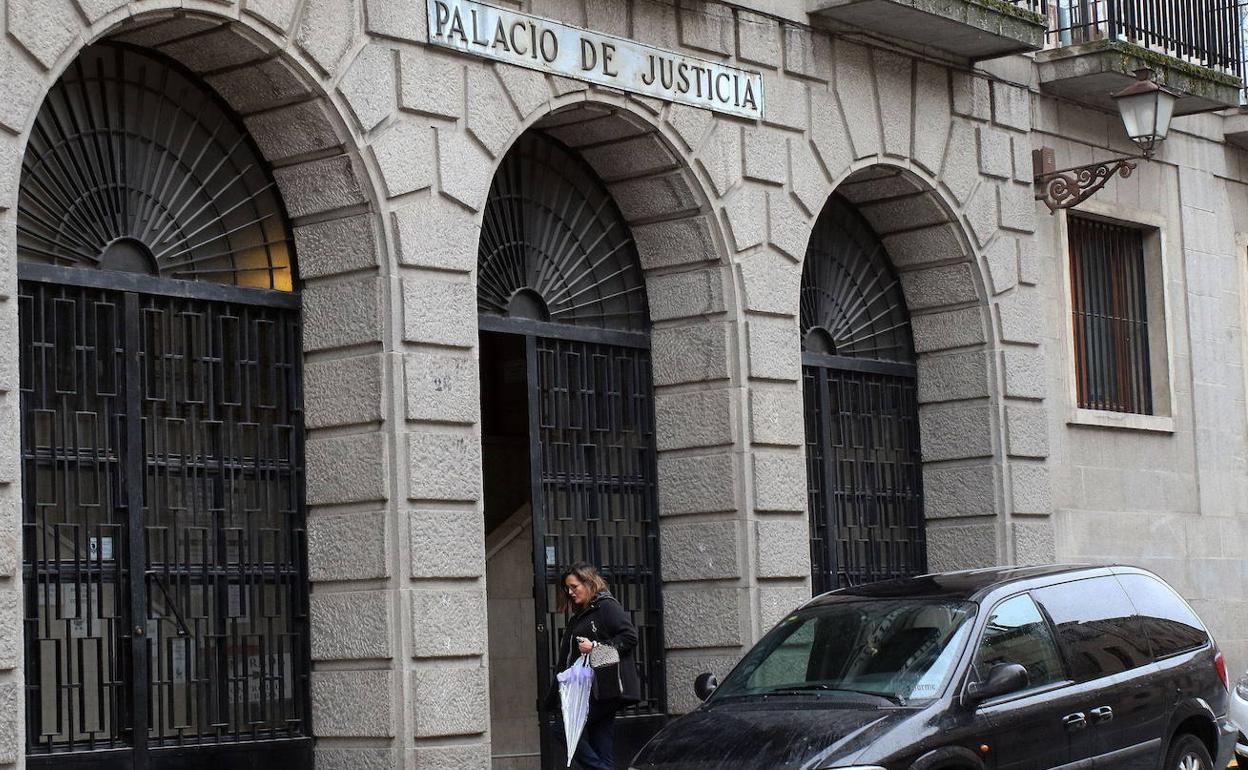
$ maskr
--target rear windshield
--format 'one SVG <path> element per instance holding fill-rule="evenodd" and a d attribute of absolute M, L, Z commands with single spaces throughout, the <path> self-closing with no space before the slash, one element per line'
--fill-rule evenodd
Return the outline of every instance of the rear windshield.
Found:
<path fill-rule="evenodd" d="M 810 692 L 829 695 L 863 693 L 900 704 L 939 696 L 970 630 L 977 605 L 969 602 L 936 600 L 855 600 L 803 610 L 790 615 L 758 643 L 717 689 L 714 697 Z"/>

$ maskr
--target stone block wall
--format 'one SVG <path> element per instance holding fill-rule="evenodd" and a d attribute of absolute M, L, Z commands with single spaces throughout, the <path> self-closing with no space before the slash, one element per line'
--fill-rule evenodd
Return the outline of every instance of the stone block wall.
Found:
<path fill-rule="evenodd" d="M 762 71 L 768 107 L 762 122 L 727 117 L 428 47 L 423 15 L 399 0 L 141 0 L 5 0 L 6 34 L 0 47 L 0 280 L 0 351 L 15 351 L 13 216 L 21 148 L 44 91 L 85 44 L 110 36 L 163 52 L 199 73 L 240 113 L 270 163 L 291 217 L 303 287 L 314 721 L 320 767 L 486 768 L 489 761 L 488 689 L 475 270 L 481 213 L 496 165 L 524 130 L 544 130 L 579 152 L 605 181 L 632 229 L 646 277 L 652 321 L 669 707 L 678 713 L 692 707 L 691 679 L 703 669 L 723 674 L 750 643 L 810 593 L 798 309 L 801 264 L 813 222 L 834 190 L 852 200 L 885 239 L 910 305 L 920 368 L 922 435 L 933 568 L 1051 559 L 1050 435 L 1042 377 L 1040 303 L 1026 150 L 1031 101 L 1019 88 L 748 11 L 712 4 L 531 0 L 521 9 Z M 0 503 L 0 618 L 14 616 L 20 595 L 15 360 L 0 359 Z M 22 762 L 22 719 L 21 668 L 10 624 L 0 624 L 0 767 Z"/>
<path fill-rule="evenodd" d="M 0 447 L 0 767 L 21 761 L 25 751 L 23 679 L 24 646 L 23 642 L 21 565 L 22 553 L 21 536 L 20 433 L 19 414 L 20 396 L 16 355 L 8 354 L 0 366 L 0 436 L 8 437 Z M 15 262 L 16 232 L 11 211 L 0 211 L 0 346 L 15 353 L 18 342 L 17 284 Z"/>
<path fill-rule="evenodd" d="M 1248 427 L 1243 306 L 1248 230 L 1245 153 L 1222 142 L 1216 118 L 1182 119 L 1157 160 L 1107 187 L 1085 210 L 1162 231 L 1170 366 L 1168 429 L 1134 430 L 1071 421 L 1062 221 L 1032 201 L 1029 149 L 1044 142 L 1075 164 L 1126 147 L 1111 116 L 1055 102 L 1016 84 L 816 30 L 765 13 L 711 3 L 526 0 L 510 6 L 762 72 L 767 108 L 761 122 L 726 117 L 428 47 L 420 3 L 377 0 L 4 0 L 0 66 L 0 768 L 23 764 L 18 385 L 14 207 L 26 134 L 47 88 L 85 45 L 108 36 L 161 52 L 200 74 L 239 114 L 273 169 L 292 221 L 303 291 L 314 719 L 320 767 L 485 768 L 489 762 L 488 686 L 475 270 L 481 213 L 495 166 L 524 130 L 544 130 L 579 152 L 604 180 L 629 223 L 647 276 L 655 379 L 669 707 L 680 712 L 694 705 L 689 683 L 700 670 L 724 673 L 748 644 L 809 593 L 809 568 L 797 295 L 809 231 L 833 191 L 851 200 L 885 241 L 911 311 L 918 367 L 930 563 L 940 569 L 1004 562 L 1128 561 L 1154 568 L 1194 602 L 1239 670 L 1248 665 L 1247 604 L 1233 594 L 1248 576 Z"/>

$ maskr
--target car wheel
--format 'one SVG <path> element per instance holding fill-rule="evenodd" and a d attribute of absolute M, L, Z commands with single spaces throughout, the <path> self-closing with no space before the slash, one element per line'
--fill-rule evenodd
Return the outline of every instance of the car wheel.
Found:
<path fill-rule="evenodd" d="M 1201 740 L 1193 735 L 1185 733 L 1176 737 L 1168 752 L 1163 770 L 1215 770 L 1207 748 Z"/>

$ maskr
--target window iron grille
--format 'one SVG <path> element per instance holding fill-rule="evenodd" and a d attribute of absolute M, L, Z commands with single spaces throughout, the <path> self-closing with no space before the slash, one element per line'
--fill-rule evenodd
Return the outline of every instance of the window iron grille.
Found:
<path fill-rule="evenodd" d="M 649 349 L 535 337 L 538 442 L 541 512 L 538 531 L 541 554 L 553 554 L 541 571 L 546 603 L 549 661 L 544 681 L 552 681 L 564 664 L 556 645 L 566 621 L 555 605 L 559 573 L 567 565 L 581 560 L 598 566 L 614 594 L 637 625 L 639 641 L 633 655 L 641 678 L 642 701 L 622 713 L 627 717 L 661 716 L 665 711 L 660 592 L 653 393 Z"/>
<path fill-rule="evenodd" d="M 1080 217 L 1069 217 L 1069 232 L 1072 317 L 1077 403 L 1080 408 L 1149 415 L 1153 413 L 1152 382 L 1149 343 L 1148 301 L 1143 230 Z"/>
<path fill-rule="evenodd" d="M 274 183 L 245 130 L 220 99 L 176 63 L 123 45 L 104 43 L 85 49 L 51 89 L 35 121 L 23 160 L 17 219 L 19 272 L 26 740 L 27 766 L 160 769 L 186 765 L 311 767 L 311 746 L 302 452 L 299 301 L 294 293 L 289 228 Z"/>
<path fill-rule="evenodd" d="M 807 365 L 803 369 L 806 423 L 808 495 L 811 512 L 811 545 L 813 589 L 816 594 L 837 588 L 925 573 L 927 569 L 916 385 L 912 376 Z"/>

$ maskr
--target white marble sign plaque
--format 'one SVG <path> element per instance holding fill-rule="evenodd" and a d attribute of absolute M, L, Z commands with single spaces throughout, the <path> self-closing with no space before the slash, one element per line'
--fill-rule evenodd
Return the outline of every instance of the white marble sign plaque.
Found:
<path fill-rule="evenodd" d="M 427 0 L 429 43 L 503 62 L 666 100 L 749 118 L 762 118 L 763 98 L 761 75 L 723 64 L 671 52 L 615 36 L 598 33 L 558 22 L 469 0 Z"/>

